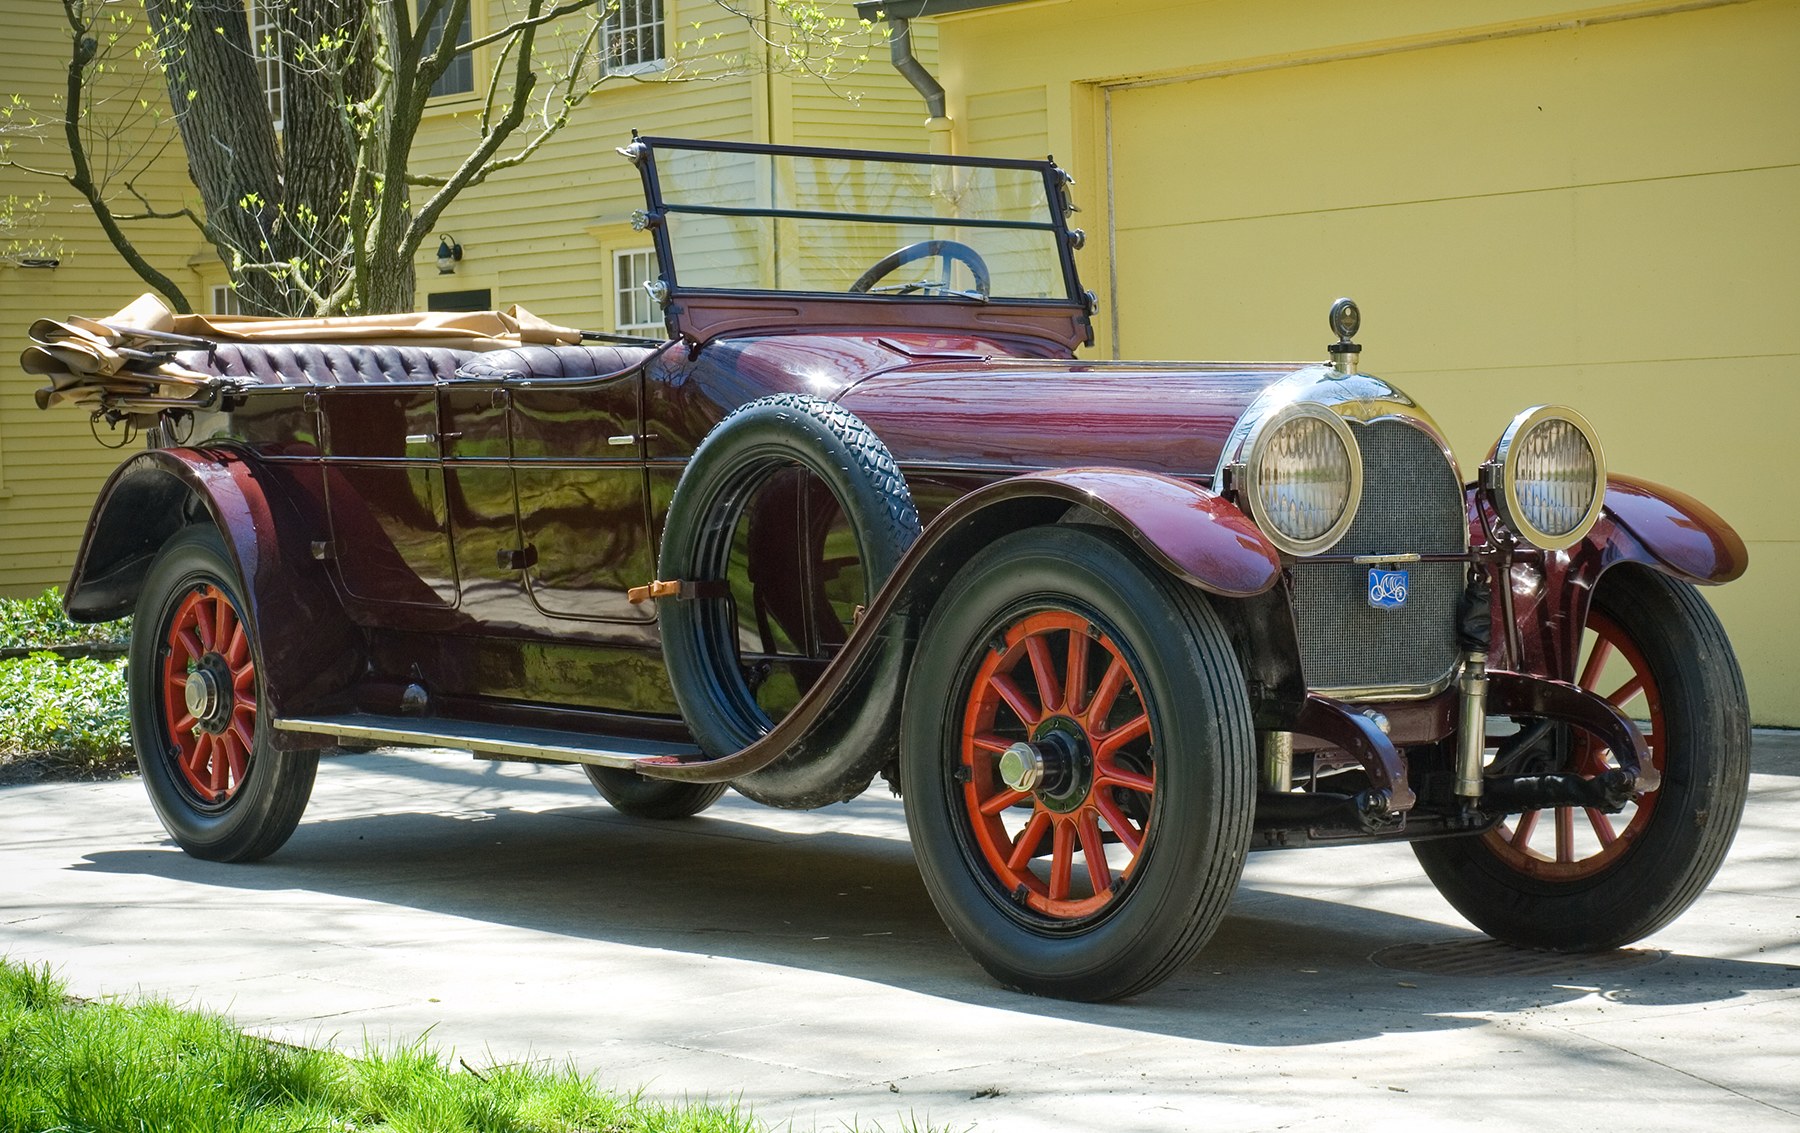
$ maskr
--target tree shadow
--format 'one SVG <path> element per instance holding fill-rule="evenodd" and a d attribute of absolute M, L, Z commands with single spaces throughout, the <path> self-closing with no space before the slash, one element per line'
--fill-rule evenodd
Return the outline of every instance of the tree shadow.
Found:
<path fill-rule="evenodd" d="M 280 855 L 251 867 L 193 860 L 174 848 L 95 853 L 73 868 L 162 878 L 231 890 L 330 894 L 567 937 L 813 970 L 966 1003 L 1157 1034 L 1253 1046 L 1331 1043 L 1393 1032 L 1444 1030 L 1482 1025 L 1469 1014 L 1516 1010 L 1598 994 L 1634 1004 L 1717 1004 L 1760 989 L 1795 987 L 1800 971 L 1785 965 L 1673 955 L 1652 966 L 1599 974 L 1572 962 L 1566 974 L 1552 967 L 1530 977 L 1457 977 L 1397 972 L 1371 964 L 1369 955 L 1392 944 L 1455 938 L 1457 929 L 1382 909 L 1382 893 L 1343 888 L 1342 900 L 1324 901 L 1245 884 L 1207 950 L 1166 984 L 1126 1004 L 1093 1005 L 1038 999 L 998 988 L 961 950 L 938 920 L 914 866 L 898 801 L 869 798 L 814 816 L 778 816 L 732 796 L 704 816 L 680 822 L 636 821 L 590 799 L 584 783 L 529 780 L 535 810 L 494 805 L 492 776 L 453 765 L 416 762 L 404 772 L 417 786 L 409 809 L 307 821 Z M 309 935 L 334 931 L 329 924 L 307 923 Z"/>

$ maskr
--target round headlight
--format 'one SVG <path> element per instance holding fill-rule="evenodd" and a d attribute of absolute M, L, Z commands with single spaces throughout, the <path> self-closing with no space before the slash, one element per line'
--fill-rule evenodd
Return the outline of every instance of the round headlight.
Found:
<path fill-rule="evenodd" d="M 1577 412 L 1560 406 L 1539 406 L 1520 413 L 1503 433 L 1493 457 L 1500 470 L 1499 507 L 1505 520 L 1533 545 L 1546 550 L 1561 550 L 1583 539 L 1600 516 L 1606 475 L 1603 453 L 1591 425 Z"/>
<path fill-rule="evenodd" d="M 1301 556 L 1321 553 L 1336 543 L 1352 522 L 1360 499 L 1362 474 L 1360 452 L 1346 422 L 1328 409 L 1313 403 L 1294 402 L 1271 415 L 1256 431 L 1249 444 L 1242 493 L 1258 526 L 1280 549 Z"/>

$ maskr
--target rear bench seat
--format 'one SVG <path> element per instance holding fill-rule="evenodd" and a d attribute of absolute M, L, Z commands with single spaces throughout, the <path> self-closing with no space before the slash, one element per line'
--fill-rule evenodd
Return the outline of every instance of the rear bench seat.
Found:
<path fill-rule="evenodd" d="M 200 373 L 247 380 L 266 386 L 331 386 L 361 384 L 431 383 L 456 379 L 496 381 L 596 377 L 621 373 L 647 360 L 656 351 L 649 347 L 598 345 L 530 346 L 482 352 L 425 346 L 225 343 L 211 352 L 195 350 L 176 353 L 176 363 Z"/>

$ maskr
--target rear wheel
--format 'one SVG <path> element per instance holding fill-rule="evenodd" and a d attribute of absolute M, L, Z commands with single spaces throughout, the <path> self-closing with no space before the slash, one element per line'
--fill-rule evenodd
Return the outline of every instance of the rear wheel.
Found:
<path fill-rule="evenodd" d="M 1074 526 L 1025 530 L 998 541 L 958 573 L 928 623 L 907 689 L 902 738 L 903 795 L 916 856 L 935 904 L 958 941 L 1001 982 L 1035 993 L 1089 1000 L 1117 999 L 1159 984 L 1189 959 L 1213 933 L 1239 878 L 1249 841 L 1254 799 L 1251 726 L 1243 678 L 1225 633 L 1202 596 L 1169 578 L 1113 533 Z"/>
<path fill-rule="evenodd" d="M 1568 951 L 1602 950 L 1630 943 L 1670 923 L 1695 900 L 1723 861 L 1742 815 L 1749 767 L 1749 726 L 1745 689 L 1732 651 L 1719 622 L 1694 588 L 1646 569 L 1622 565 L 1603 577 L 1590 612 L 1578 683 L 1642 722 L 1652 762 L 1662 775 L 1660 788 L 1639 795 L 1618 815 L 1571 807 L 1517 814 L 1479 837 L 1414 843 L 1415 852 L 1439 892 L 1460 912 L 1489 935 L 1518 945 Z M 1603 743 L 1586 733 L 1574 732 L 1565 768 L 1592 777 L 1615 765 Z"/>
<path fill-rule="evenodd" d="M 130 712 L 134 744 L 145 785 L 163 826 L 186 853 L 210 861 L 248 861 L 263 858 L 282 846 L 297 826 L 310 795 L 318 761 L 318 751 L 276 751 L 269 742 L 271 726 L 259 670 L 261 651 L 236 572 L 215 529 L 200 525 L 179 533 L 166 544 L 149 571 L 136 611 L 129 657 Z"/>
<path fill-rule="evenodd" d="M 653 780 L 629 770 L 589 764 L 582 767 L 593 786 L 614 809 L 634 817 L 663 820 L 686 818 L 702 812 L 718 800 L 726 790 L 726 784 L 693 783 Z"/>

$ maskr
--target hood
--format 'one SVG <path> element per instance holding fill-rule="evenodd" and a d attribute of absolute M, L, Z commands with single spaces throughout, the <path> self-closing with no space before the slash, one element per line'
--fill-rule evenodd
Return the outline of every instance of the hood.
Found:
<path fill-rule="evenodd" d="M 902 466 L 1011 473 L 1040 469 L 1094 465 L 1134 468 L 1210 482 L 1224 445 L 1243 412 L 1268 387 L 1306 367 L 1301 363 L 1234 363 L 1198 364 L 990 358 L 919 364 L 875 374 L 851 385 L 837 400 L 875 430 Z"/>

